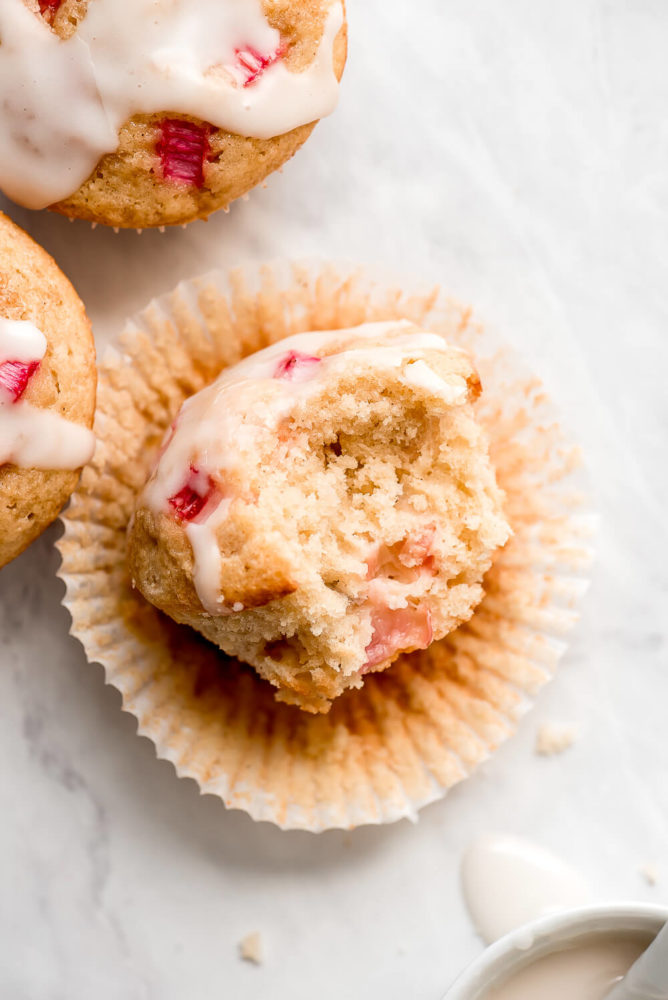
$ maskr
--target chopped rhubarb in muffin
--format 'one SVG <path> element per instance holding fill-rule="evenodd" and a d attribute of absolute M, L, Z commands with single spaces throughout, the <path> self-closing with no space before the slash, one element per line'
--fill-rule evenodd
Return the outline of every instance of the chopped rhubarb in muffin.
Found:
<path fill-rule="evenodd" d="M 197 519 L 205 509 L 210 510 L 218 496 L 218 491 L 211 477 L 191 464 L 184 484 L 178 492 L 169 497 L 168 502 L 178 519 L 185 521 L 191 521 Z"/>
<path fill-rule="evenodd" d="M 208 124 L 199 124 L 187 120 L 171 119 L 165 118 L 158 125 L 160 136 L 156 145 L 156 152 L 160 159 L 163 176 L 171 181 L 189 185 L 199 189 L 204 186 L 204 168 L 210 152 L 210 137 L 212 129 Z"/>
<path fill-rule="evenodd" d="M 363 673 L 390 661 L 400 652 L 427 648 L 432 643 L 433 631 L 430 611 L 427 607 L 418 605 L 400 609 L 392 609 L 381 606 L 374 607 L 371 615 L 372 635 L 371 641 L 366 648 L 366 661 L 362 667 Z"/>
<path fill-rule="evenodd" d="M 62 3 L 62 0 L 39 0 L 39 9 L 40 13 L 49 24 L 51 24 Z"/>
<path fill-rule="evenodd" d="M 368 579 L 387 578 L 407 582 L 415 580 L 420 572 L 433 572 L 435 556 L 434 545 L 436 529 L 433 524 L 417 530 L 393 545 L 383 543 L 374 545 L 367 559 Z"/>
<path fill-rule="evenodd" d="M 238 72 L 234 74 L 238 76 L 243 87 L 248 87 L 255 83 L 268 67 L 277 62 L 285 54 L 285 47 L 281 45 L 274 52 L 264 53 L 250 46 L 235 49 L 236 62 L 234 67 Z"/>
<path fill-rule="evenodd" d="M 0 363 L 0 403 L 3 396 L 9 397 L 12 402 L 17 402 L 25 391 L 31 378 L 39 367 L 40 362 L 35 360 L 27 362 L 11 360 Z"/>
<path fill-rule="evenodd" d="M 281 358 L 276 367 L 274 377 L 291 381 L 302 381 L 311 377 L 315 370 L 315 367 L 320 364 L 321 359 L 317 357 L 308 355 L 298 351 L 289 351 Z"/>

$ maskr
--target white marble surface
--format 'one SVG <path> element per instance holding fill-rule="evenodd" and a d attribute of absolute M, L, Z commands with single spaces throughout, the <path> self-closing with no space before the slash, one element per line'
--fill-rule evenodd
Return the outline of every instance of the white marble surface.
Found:
<path fill-rule="evenodd" d="M 203 798 L 138 738 L 116 695 L 68 636 L 51 530 L 0 576 L 1 815 L 0 996 L 3 1000 L 168 1000 L 359 998 L 435 1000 L 480 946 L 465 913 L 457 881 L 460 855 L 475 833 L 496 828 L 535 838 L 587 872 L 597 897 L 668 899 L 667 571 L 665 527 L 668 339 L 668 6 L 664 0 L 421 0 L 420 4 L 350 0 L 351 52 L 340 107 L 282 174 L 226 216 L 166 234 L 113 233 L 2 205 L 53 252 L 88 304 L 100 343 L 116 332 L 123 317 L 180 279 L 212 267 L 280 255 L 316 254 L 375 262 L 446 284 L 523 352 L 543 375 L 586 448 L 603 518 L 594 583 L 570 651 L 557 678 L 512 741 L 472 779 L 423 813 L 420 823 L 319 836 L 281 833 Z M 545 760 L 532 752 L 541 721 L 577 722 L 581 737 L 566 754 Z M 267 959 L 260 968 L 239 961 L 236 942 L 251 929 L 261 931 Z M 658 863 L 659 883 L 652 889 L 637 870 L 644 862 Z"/>

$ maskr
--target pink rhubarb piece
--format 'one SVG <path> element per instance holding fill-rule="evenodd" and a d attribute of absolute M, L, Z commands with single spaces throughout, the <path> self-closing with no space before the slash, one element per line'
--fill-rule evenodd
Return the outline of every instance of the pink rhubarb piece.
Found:
<path fill-rule="evenodd" d="M 284 379 L 290 381 L 304 381 L 311 377 L 314 367 L 321 363 L 321 359 L 314 356 L 310 356 L 298 351 L 288 351 L 280 360 L 274 373 L 274 378 Z"/>
<path fill-rule="evenodd" d="M 191 463 L 187 480 L 182 489 L 168 499 L 169 503 L 180 520 L 189 521 L 196 519 L 209 504 L 217 493 L 214 482 L 208 474 L 201 472 Z"/>
<path fill-rule="evenodd" d="M 40 14 L 51 24 L 63 0 L 39 0 L 39 6 Z"/>
<path fill-rule="evenodd" d="M 366 649 L 367 659 L 362 670 L 367 671 L 389 659 L 400 651 L 427 648 L 433 640 L 433 633 L 430 611 L 424 605 L 396 610 L 377 606 L 372 609 L 372 625 L 373 629 L 371 641 Z"/>
<path fill-rule="evenodd" d="M 269 67 L 281 58 L 285 50 L 284 46 L 280 46 L 274 53 L 266 55 L 249 46 L 235 50 L 237 68 L 243 72 L 243 86 L 247 87 L 253 84 L 263 73 Z"/>
<path fill-rule="evenodd" d="M 12 402 L 17 402 L 23 394 L 31 377 L 39 367 L 40 361 L 23 362 L 10 360 L 0 364 L 0 392 L 4 392 L 10 396 Z"/>
<path fill-rule="evenodd" d="M 204 185 L 204 167 L 209 155 L 211 126 L 178 119 L 164 119 L 159 123 L 160 137 L 156 145 L 156 152 L 160 159 L 164 178 L 199 188 Z"/>
<path fill-rule="evenodd" d="M 415 580 L 422 573 L 434 573 L 434 556 L 432 548 L 436 532 L 435 526 L 429 526 L 419 534 L 414 534 L 391 546 L 380 544 L 367 560 L 368 570 L 367 579 L 372 580 L 385 577 L 409 583 Z"/>
<path fill-rule="evenodd" d="M 436 532 L 435 526 L 430 525 L 419 535 L 410 535 L 406 538 L 398 552 L 397 556 L 400 563 L 407 568 L 421 567 L 427 569 L 432 569 L 434 560 L 432 548 Z"/>

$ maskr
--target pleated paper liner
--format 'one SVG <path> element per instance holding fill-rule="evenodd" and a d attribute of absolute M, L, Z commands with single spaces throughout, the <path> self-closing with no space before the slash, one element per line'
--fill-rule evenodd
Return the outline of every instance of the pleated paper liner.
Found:
<path fill-rule="evenodd" d="M 65 530 L 59 546 L 73 633 L 82 642 L 89 660 L 103 664 L 108 682 L 121 691 L 124 709 L 137 717 L 139 733 L 153 740 L 158 756 L 172 761 L 179 775 L 195 778 L 201 789 L 256 819 L 313 831 L 409 818 L 467 776 L 509 736 L 541 686 L 550 678 L 564 649 L 563 637 L 576 622 L 575 604 L 585 586 L 591 518 L 576 484 L 577 451 L 565 441 L 538 382 L 521 373 L 509 352 L 491 350 L 486 334 L 439 290 L 410 292 L 374 282 L 365 272 L 325 265 L 278 264 L 185 282 L 132 320 L 100 365 L 96 428 L 98 448 L 63 519 Z M 246 666 L 226 656 L 185 626 L 176 625 L 132 590 L 126 567 L 126 529 L 136 493 L 144 482 L 164 432 L 182 401 L 211 381 L 224 366 L 280 338 L 308 329 L 329 329 L 405 317 L 472 351 L 484 384 L 477 411 L 491 438 L 491 452 L 514 533 L 485 579 L 486 596 L 469 622 L 427 650 L 403 656 L 384 673 L 368 675 L 362 690 L 352 690 L 336 700 L 329 714 L 314 716 L 274 700 L 273 688 Z"/>

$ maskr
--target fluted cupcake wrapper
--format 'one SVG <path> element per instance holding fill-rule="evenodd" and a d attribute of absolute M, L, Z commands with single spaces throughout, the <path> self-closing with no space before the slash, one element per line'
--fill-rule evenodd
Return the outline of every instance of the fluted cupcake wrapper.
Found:
<path fill-rule="evenodd" d="M 439 289 L 410 292 L 373 280 L 364 270 L 310 263 L 273 264 L 184 282 L 133 319 L 100 363 L 96 454 L 63 518 L 65 531 L 59 545 L 72 633 L 82 642 L 89 660 L 103 664 L 108 681 L 122 693 L 124 709 L 137 717 L 139 733 L 153 741 L 158 756 L 172 761 L 178 774 L 195 779 L 203 792 L 219 796 L 227 805 L 283 827 L 315 831 L 409 818 L 465 777 L 515 731 L 517 721 L 555 669 L 577 615 L 575 606 L 585 587 L 593 520 L 577 482 L 578 451 L 566 441 L 538 381 L 524 374 L 510 352 L 495 347 L 467 310 L 450 301 Z M 188 628 L 166 618 L 132 589 L 126 565 L 126 526 L 163 434 L 183 400 L 210 382 L 224 366 L 283 337 L 310 329 L 330 329 L 406 317 L 472 352 L 484 386 L 476 410 L 490 437 L 492 456 L 514 534 L 485 578 L 485 596 L 470 621 L 425 651 L 402 656 L 385 672 L 367 676 L 363 689 L 345 692 L 326 715 L 314 716 L 275 701 L 273 689 L 247 666 L 227 657 Z"/>

